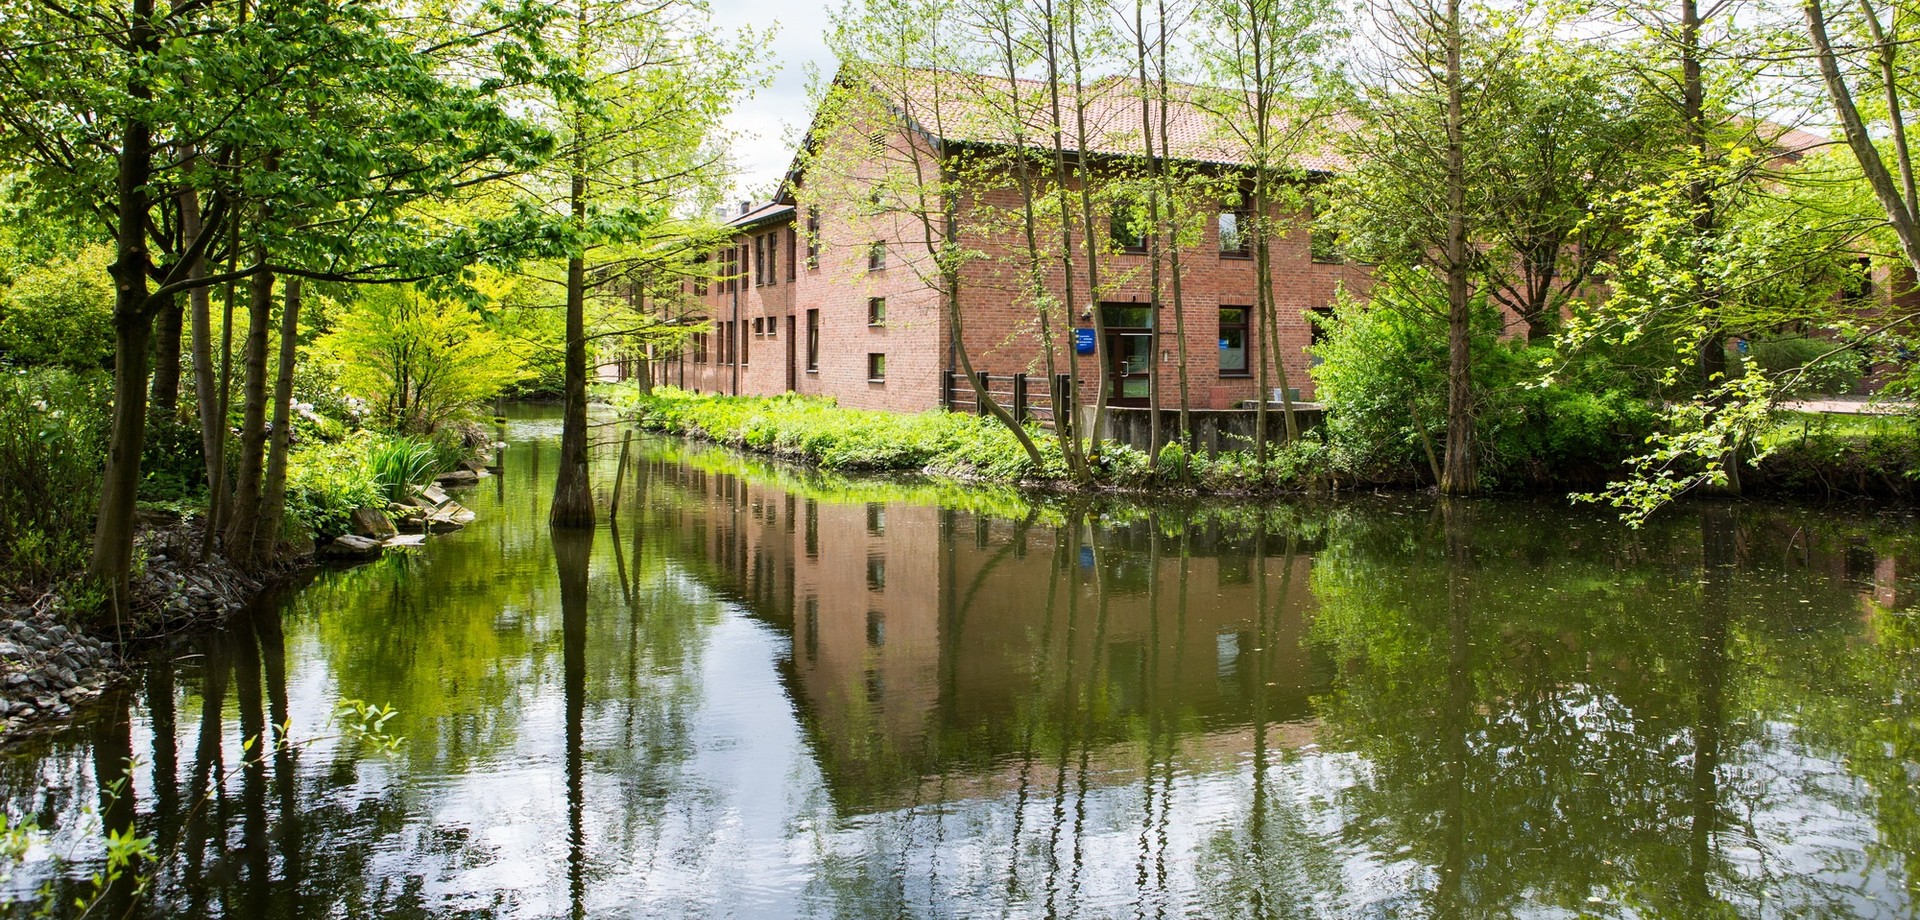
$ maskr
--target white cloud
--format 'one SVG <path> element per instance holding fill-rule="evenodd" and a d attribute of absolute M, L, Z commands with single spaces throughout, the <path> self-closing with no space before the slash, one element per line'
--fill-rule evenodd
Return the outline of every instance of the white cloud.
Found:
<path fill-rule="evenodd" d="M 803 129 L 810 112 L 806 89 L 808 64 L 830 74 L 835 61 L 825 42 L 829 0 L 713 0 L 712 10 L 716 24 L 725 30 L 778 28 L 766 50 L 767 62 L 774 70 L 773 82 L 737 107 L 729 123 L 739 134 L 733 150 L 739 173 L 736 186 L 742 198 L 763 194 L 779 180 L 793 156 L 788 136 Z"/>

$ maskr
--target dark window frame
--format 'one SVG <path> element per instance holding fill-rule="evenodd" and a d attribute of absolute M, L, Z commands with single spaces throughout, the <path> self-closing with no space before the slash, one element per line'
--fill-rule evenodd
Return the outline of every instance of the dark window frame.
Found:
<path fill-rule="evenodd" d="M 806 362 L 805 370 L 809 373 L 817 374 L 819 370 L 820 322 L 820 312 L 817 308 L 807 310 L 808 330 Z"/>
<path fill-rule="evenodd" d="M 887 323 L 886 315 L 887 297 L 868 297 L 868 311 L 867 326 L 872 327 L 885 327 Z"/>
<path fill-rule="evenodd" d="M 886 379 L 886 353 L 881 352 L 867 354 L 867 383 L 884 383 Z"/>
<path fill-rule="evenodd" d="M 1230 330 L 1237 330 L 1240 334 L 1240 348 L 1242 367 L 1237 369 L 1231 369 L 1218 365 L 1221 356 L 1217 356 L 1216 370 L 1220 378 L 1249 379 L 1252 375 L 1249 347 L 1252 307 L 1229 305 L 1218 306 L 1216 341 L 1225 338 L 1225 333 Z M 1237 324 L 1225 322 L 1225 313 L 1230 310 L 1240 311 L 1240 320 Z"/>
<path fill-rule="evenodd" d="M 868 271 L 884 271 L 887 267 L 887 243 L 883 240 L 871 242 L 868 248 Z"/>

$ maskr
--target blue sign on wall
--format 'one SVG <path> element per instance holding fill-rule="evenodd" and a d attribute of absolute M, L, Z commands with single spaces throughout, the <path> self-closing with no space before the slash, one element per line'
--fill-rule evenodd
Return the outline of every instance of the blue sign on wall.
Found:
<path fill-rule="evenodd" d="M 1090 328 L 1074 328 L 1074 343 L 1076 353 L 1082 355 L 1094 354 L 1096 350 L 1095 330 Z"/>

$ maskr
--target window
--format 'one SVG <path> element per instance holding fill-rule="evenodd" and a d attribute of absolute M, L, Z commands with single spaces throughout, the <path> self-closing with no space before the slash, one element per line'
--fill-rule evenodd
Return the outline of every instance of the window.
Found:
<path fill-rule="evenodd" d="M 1150 229 L 1149 215 L 1144 204 L 1137 201 L 1123 201 L 1117 204 L 1111 220 L 1110 229 L 1113 243 L 1125 252 L 1146 253 Z"/>
<path fill-rule="evenodd" d="M 1311 309 L 1308 316 L 1310 332 L 1310 349 L 1319 345 L 1329 336 L 1329 328 L 1334 316 L 1333 307 L 1322 306 Z M 1323 363 L 1323 359 L 1317 354 L 1310 354 L 1309 364 L 1316 367 Z"/>
<path fill-rule="evenodd" d="M 707 364 L 708 356 L 709 333 L 699 332 L 693 334 L 694 358 L 694 364 Z"/>
<path fill-rule="evenodd" d="M 765 250 L 764 237 L 757 236 L 753 237 L 753 275 L 755 288 L 766 285 L 765 260 Z"/>
<path fill-rule="evenodd" d="M 745 365 L 749 363 L 751 343 L 746 334 L 747 326 L 743 320 L 735 323 L 737 333 L 739 337 L 738 346 L 738 364 Z"/>
<path fill-rule="evenodd" d="M 798 232 L 791 226 L 787 226 L 786 232 L 787 281 L 792 282 L 797 279 L 797 244 Z"/>
<path fill-rule="evenodd" d="M 886 322 L 886 299 L 882 297 L 876 297 L 868 299 L 868 326 L 884 326 Z"/>
<path fill-rule="evenodd" d="M 1852 300 L 1867 300 L 1873 295 L 1872 265 L 1870 257 L 1863 256 L 1856 260 L 1857 273 L 1851 274 L 1846 285 L 1845 296 Z"/>
<path fill-rule="evenodd" d="M 764 252 L 762 256 L 762 261 L 765 283 L 769 286 L 776 286 L 778 282 L 777 270 L 778 266 L 778 239 L 777 234 L 767 234 L 761 238 L 764 244 Z"/>
<path fill-rule="evenodd" d="M 882 270 L 886 267 L 887 257 L 886 245 L 884 241 L 875 241 L 869 245 L 868 254 L 868 270 Z"/>
<path fill-rule="evenodd" d="M 807 265 L 810 270 L 819 268 L 819 256 L 821 248 L 821 221 L 817 210 L 810 207 L 808 211 L 807 224 Z"/>
<path fill-rule="evenodd" d="M 886 374 L 886 355 L 882 353 L 868 353 L 867 360 L 868 378 L 869 382 L 883 382 Z"/>
<path fill-rule="evenodd" d="M 770 339 L 777 338 L 778 331 L 780 323 L 778 317 L 767 317 L 765 320 L 765 336 Z"/>
<path fill-rule="evenodd" d="M 1247 342 L 1249 309 L 1244 307 L 1222 307 L 1219 311 L 1219 331 L 1218 335 L 1219 359 L 1218 368 L 1221 376 L 1245 376 L 1249 374 L 1248 365 Z"/>
<path fill-rule="evenodd" d="M 1311 257 L 1312 261 L 1318 263 L 1341 263 L 1346 261 L 1345 253 L 1339 242 L 1338 236 L 1333 230 L 1309 227 L 1308 231 Z"/>
<path fill-rule="evenodd" d="M 1105 303 L 1100 306 L 1104 326 L 1110 329 L 1144 329 L 1151 328 L 1153 324 L 1153 310 L 1150 305 L 1129 303 Z"/>
<path fill-rule="evenodd" d="M 818 309 L 808 309 L 807 314 L 806 370 L 810 372 L 817 372 L 819 368 L 820 324 Z"/>
<path fill-rule="evenodd" d="M 701 255 L 695 259 L 694 272 L 695 270 L 694 292 L 696 296 L 705 296 L 708 292 L 708 284 L 706 271 L 710 258 L 706 255 Z"/>
<path fill-rule="evenodd" d="M 1245 256 L 1249 254 L 1250 246 L 1251 213 L 1237 208 L 1229 209 L 1224 207 L 1218 214 L 1219 250 L 1223 256 Z"/>

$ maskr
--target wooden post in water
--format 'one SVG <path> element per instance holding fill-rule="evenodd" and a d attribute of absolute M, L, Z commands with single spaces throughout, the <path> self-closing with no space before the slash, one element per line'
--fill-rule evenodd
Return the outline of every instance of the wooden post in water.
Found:
<path fill-rule="evenodd" d="M 621 447 L 611 499 L 611 505 L 609 512 L 610 519 L 617 519 L 622 489 L 629 458 L 629 454 L 633 432 L 629 428 L 623 434 Z"/>

